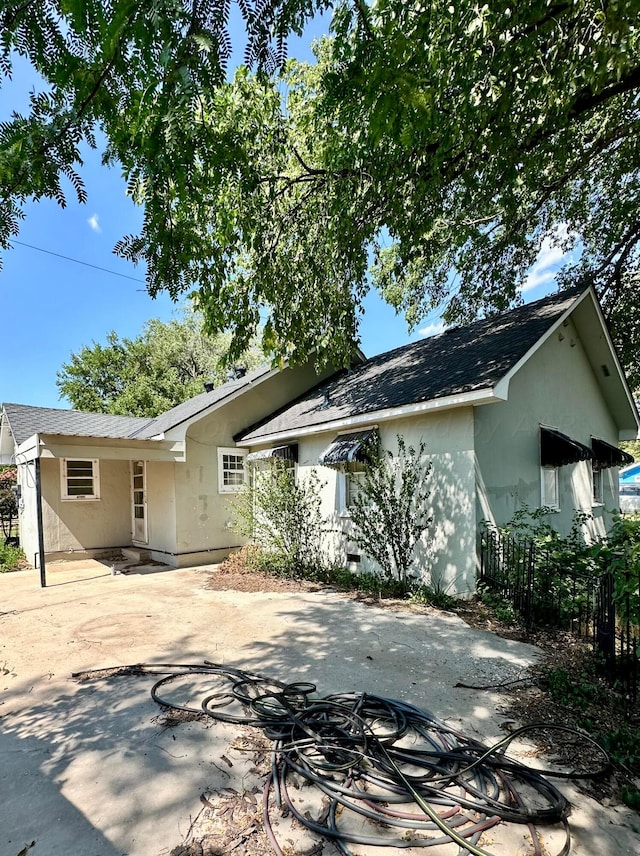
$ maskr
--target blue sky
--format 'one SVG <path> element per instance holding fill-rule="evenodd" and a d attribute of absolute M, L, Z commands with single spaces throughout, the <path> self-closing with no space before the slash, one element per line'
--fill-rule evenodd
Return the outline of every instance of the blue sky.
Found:
<path fill-rule="evenodd" d="M 126 234 L 139 231 L 143 213 L 125 196 L 125 186 L 118 169 L 102 167 L 99 151 L 88 151 L 81 171 L 89 198 L 85 205 L 78 204 L 69 185 L 66 209 L 49 200 L 27 204 L 24 219 L 13 249 L 3 254 L 3 268 L 0 274 L 0 297 L 3 321 L 2 360 L 0 364 L 0 402 L 14 402 L 49 407 L 70 407 L 69 403 L 59 397 L 55 374 L 73 353 L 94 342 L 104 342 L 111 329 L 123 337 L 135 337 L 149 318 L 169 319 L 178 307 L 166 294 L 151 300 L 144 287 L 144 270 L 116 257 L 111 251 L 117 240 Z M 438 317 L 429 316 L 411 336 L 403 319 L 373 293 L 365 300 L 365 312 L 361 325 L 361 347 L 370 356 L 441 330 Z M 0 89 L 0 121 L 8 117 L 12 109 L 25 110 L 29 91 L 36 79 L 26 64 L 16 63 L 13 82 Z M 531 274 L 526 299 L 536 299 L 551 290 L 553 273 L 560 259 L 555 250 L 547 250 Z M 318 20 L 303 40 L 292 40 L 288 55 L 308 59 L 310 39 L 327 28 Z"/>

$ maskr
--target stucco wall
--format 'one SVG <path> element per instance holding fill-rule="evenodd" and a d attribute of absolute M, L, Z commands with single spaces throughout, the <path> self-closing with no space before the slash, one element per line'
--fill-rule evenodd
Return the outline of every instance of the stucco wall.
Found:
<path fill-rule="evenodd" d="M 396 452 L 398 434 L 402 435 L 407 445 L 417 446 L 422 438 L 426 445 L 426 462 L 432 462 L 433 466 L 430 478 L 432 523 L 417 549 L 413 572 L 424 581 L 440 587 L 451 594 L 466 594 L 475 588 L 475 533 L 476 529 L 473 463 L 473 425 L 471 408 L 463 408 L 445 413 L 393 421 L 378 426 L 383 447 Z M 334 431 L 301 440 L 299 444 L 298 478 L 304 479 L 314 467 L 324 485 L 322 491 L 322 509 L 331 530 L 326 537 L 327 549 L 334 558 L 346 563 L 346 552 L 361 554 L 360 570 L 376 570 L 375 564 L 352 539 L 350 518 L 341 506 L 344 493 L 340 485 L 341 473 L 334 468 L 317 465 L 319 455 L 339 432 Z"/>
<path fill-rule="evenodd" d="M 175 465 L 176 546 L 177 564 L 183 565 L 188 562 L 206 560 L 206 551 L 213 551 L 210 560 L 217 560 L 227 554 L 230 549 L 244 542 L 229 525 L 234 516 L 233 508 L 234 494 L 220 493 L 218 489 L 218 449 L 223 448 L 235 449 L 234 434 L 256 421 L 268 411 L 268 401 L 263 390 L 258 388 L 229 403 L 224 408 L 191 425 L 186 436 L 186 462 Z"/>
<path fill-rule="evenodd" d="M 87 501 L 66 501 L 61 499 L 60 463 L 58 459 L 42 458 L 41 463 L 43 510 L 43 521 L 45 532 L 45 553 L 117 547 L 129 544 L 131 539 L 130 499 L 129 490 L 129 461 L 100 461 L 100 499 Z M 36 491 L 32 491 L 34 504 Z"/>
<path fill-rule="evenodd" d="M 541 476 L 539 450 L 539 425 L 553 427 L 590 447 L 592 434 L 617 446 L 618 431 L 608 411 L 579 337 L 570 321 L 568 325 L 553 334 L 511 380 L 508 401 L 476 408 L 475 432 L 478 484 L 478 519 L 486 518 L 502 526 L 523 504 L 535 509 L 541 505 Z M 580 462 L 559 468 L 559 491 L 560 511 L 549 515 L 549 521 L 558 531 L 567 533 L 576 509 L 595 515 L 590 530 L 593 537 L 604 534 L 611 516 L 606 512 L 617 503 L 617 469 L 604 471 L 604 501 L 602 505 L 593 506 L 590 462 Z"/>
<path fill-rule="evenodd" d="M 267 379 L 189 427 L 186 434 L 186 461 L 175 465 L 175 499 L 176 541 L 173 559 L 164 559 L 180 566 L 207 561 L 217 561 L 225 557 L 231 549 L 245 542 L 230 525 L 235 516 L 233 509 L 234 494 L 220 493 L 218 489 L 218 448 L 235 448 L 233 436 L 285 404 L 318 381 L 311 365 L 288 370 Z"/>

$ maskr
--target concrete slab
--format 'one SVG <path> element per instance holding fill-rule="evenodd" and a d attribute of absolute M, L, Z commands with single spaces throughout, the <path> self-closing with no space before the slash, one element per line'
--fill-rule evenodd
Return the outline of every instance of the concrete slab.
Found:
<path fill-rule="evenodd" d="M 206 590 L 211 567 L 162 571 L 154 565 L 124 574 L 94 560 L 48 566 L 48 587 L 41 590 L 36 570 L 0 575 L 0 856 L 14 856 L 34 840 L 30 856 L 163 856 L 184 841 L 201 806 L 200 795 L 227 789 L 246 790 L 250 768 L 229 751 L 239 727 L 189 721 L 172 730 L 161 725 L 158 708 L 150 696 L 151 678 L 129 676 L 79 683 L 71 678 L 73 672 L 137 663 L 193 663 L 208 660 L 287 681 L 312 681 L 320 692 L 366 691 L 410 701 L 487 743 L 502 737 L 499 693 L 475 693 L 456 687 L 457 682 L 483 684 L 516 676 L 539 656 L 536 648 L 472 629 L 454 615 L 396 613 L 359 604 L 333 592 L 293 594 L 245 593 Z M 607 809 L 573 791 L 577 803 L 572 819 L 575 856 L 639 856 L 638 815 L 624 810 Z"/>

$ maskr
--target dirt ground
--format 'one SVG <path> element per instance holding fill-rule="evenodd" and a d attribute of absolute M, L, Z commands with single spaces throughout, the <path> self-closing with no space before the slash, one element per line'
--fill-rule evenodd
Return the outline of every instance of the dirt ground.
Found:
<path fill-rule="evenodd" d="M 169 571 L 154 566 L 123 569 L 89 561 L 49 567 L 47 589 L 40 589 L 34 570 L 0 576 L 0 856 L 155 856 L 210 856 L 225 853 L 252 855 L 270 852 L 262 819 L 262 788 L 270 762 L 270 743 L 258 729 L 162 710 L 150 696 L 156 676 L 134 674 L 121 667 L 135 663 L 164 664 L 214 662 L 283 680 L 314 682 L 319 693 L 364 692 L 404 699 L 490 745 L 514 726 L 507 693 L 495 688 L 501 681 L 516 680 L 541 659 L 539 648 L 469 626 L 458 616 L 422 607 L 409 610 L 364 603 L 332 591 L 290 583 L 226 580 L 211 567 Z M 569 821 L 574 856 L 640 856 L 640 822 L 636 813 L 582 794 L 570 780 L 560 786 L 573 806 Z M 284 854 L 336 854 L 332 844 L 307 837 L 287 816 L 275 819 Z M 482 843 L 488 853 L 522 856 L 535 851 L 520 830 L 510 836 L 497 827 Z M 540 853 L 560 853 L 563 838 L 544 829 Z M 180 699 L 190 704 L 207 689 L 195 679 L 185 682 Z M 523 744 L 520 751 L 535 767 L 551 764 L 533 745 Z M 389 848 L 353 846 L 357 855 L 389 853 Z M 429 848 L 429 856 L 453 856 L 458 847 Z"/>

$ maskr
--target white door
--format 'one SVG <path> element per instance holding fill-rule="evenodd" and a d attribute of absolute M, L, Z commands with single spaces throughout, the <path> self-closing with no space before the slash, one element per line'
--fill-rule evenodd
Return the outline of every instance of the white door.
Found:
<path fill-rule="evenodd" d="M 134 461 L 132 464 L 132 499 L 133 521 L 133 541 L 146 544 L 147 540 L 146 490 L 146 469 L 144 461 Z"/>

